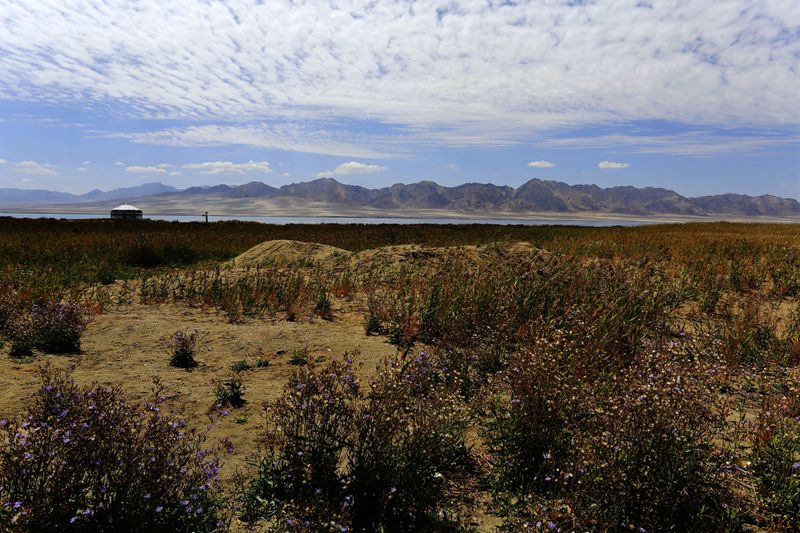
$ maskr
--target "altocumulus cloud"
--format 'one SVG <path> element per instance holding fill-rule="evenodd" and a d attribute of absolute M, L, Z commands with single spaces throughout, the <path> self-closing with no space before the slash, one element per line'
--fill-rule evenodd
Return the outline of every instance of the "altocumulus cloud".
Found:
<path fill-rule="evenodd" d="M 317 177 L 325 178 L 334 176 L 335 175 L 356 175 L 374 173 L 385 171 L 389 167 L 372 164 L 367 164 L 354 161 L 349 162 L 338 165 L 333 171 L 326 171 L 317 173 Z"/>
<path fill-rule="evenodd" d="M 542 160 L 540 161 L 536 161 L 530 162 L 526 165 L 529 167 L 544 168 L 551 168 L 555 166 L 555 164 L 551 162 Z"/>
<path fill-rule="evenodd" d="M 203 126 L 135 134 L 134 142 L 178 144 L 240 143 L 351 157 L 370 157 L 363 152 L 375 152 L 373 131 L 352 129 L 331 140 L 324 124 L 363 120 L 393 125 L 392 133 L 412 132 L 417 141 L 455 146 L 475 144 L 496 145 L 527 141 L 532 132 L 623 121 L 658 120 L 729 127 L 794 127 L 800 123 L 797 89 L 800 78 L 800 10 L 796 0 L 701 2 L 670 0 L 655 2 L 479 2 L 417 3 L 411 10 L 405 2 L 295 2 L 291 0 L 208 2 L 178 0 L 137 4 L 135 10 L 126 2 L 4 0 L 0 5 L 0 94 L 26 101 L 61 102 L 71 105 L 116 102 L 119 113 L 136 118 L 203 120 Z M 322 124 L 289 137 L 265 127 L 252 128 L 251 123 Z M 464 28 L 481 28 L 465 38 Z"/>
<path fill-rule="evenodd" d="M 622 169 L 630 167 L 630 163 L 618 162 L 607 161 L 603 161 L 598 164 L 599 169 Z"/>
<path fill-rule="evenodd" d="M 220 161 L 186 164 L 182 168 L 190 170 L 197 170 L 204 174 L 237 174 L 242 175 L 251 172 L 270 173 L 272 171 L 267 161 L 256 162 L 251 160 L 245 163 L 237 163 Z"/>

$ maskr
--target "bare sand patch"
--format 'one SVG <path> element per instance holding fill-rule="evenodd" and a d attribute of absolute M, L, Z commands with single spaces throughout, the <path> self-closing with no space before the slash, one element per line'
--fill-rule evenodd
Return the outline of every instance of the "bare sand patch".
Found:
<path fill-rule="evenodd" d="M 214 380 L 226 377 L 232 364 L 244 359 L 253 364 L 259 357 L 268 360 L 270 366 L 241 371 L 247 404 L 224 417 L 217 417 L 209 436 L 209 445 L 218 444 L 221 438 L 229 438 L 237 448 L 234 454 L 226 458 L 221 473 L 224 480 L 230 480 L 237 469 L 246 466 L 248 457 L 254 452 L 262 424 L 262 405 L 279 397 L 288 378 L 297 367 L 290 360 L 299 354 L 311 361 L 322 362 L 341 357 L 345 352 L 352 354 L 362 377 L 370 375 L 382 360 L 395 354 L 397 349 L 381 337 L 364 335 L 363 316 L 338 308 L 334 321 L 313 320 L 298 322 L 275 320 L 251 320 L 232 325 L 221 312 L 175 304 L 147 305 L 134 304 L 111 308 L 93 319 L 82 338 L 82 354 L 74 356 L 37 354 L 31 362 L 22 363 L 8 356 L 8 343 L 0 349 L 0 375 L 4 376 L 4 387 L 0 387 L 0 419 L 15 417 L 23 413 L 41 383 L 37 373 L 40 364 L 49 363 L 56 367 L 75 365 L 73 376 L 77 383 L 117 386 L 131 402 L 142 402 L 150 399 L 154 378 L 160 378 L 166 398 L 165 409 L 167 413 L 187 420 L 192 428 L 206 429 L 215 399 Z M 200 364 L 195 369 L 186 370 L 170 367 L 167 340 L 176 330 L 194 330 L 201 334 L 196 358 Z"/>
<path fill-rule="evenodd" d="M 238 268 L 246 268 L 281 265 L 302 261 L 317 263 L 331 260 L 333 258 L 342 258 L 351 255 L 349 251 L 324 244 L 287 240 L 270 240 L 257 245 L 242 253 L 231 261 L 232 266 Z"/>

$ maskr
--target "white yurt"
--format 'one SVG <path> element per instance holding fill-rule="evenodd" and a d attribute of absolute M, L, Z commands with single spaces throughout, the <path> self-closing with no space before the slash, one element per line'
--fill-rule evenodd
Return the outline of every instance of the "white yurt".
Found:
<path fill-rule="evenodd" d="M 111 218 L 118 220 L 138 220 L 144 218 L 141 210 L 134 206 L 126 204 L 123 204 L 111 210 Z"/>

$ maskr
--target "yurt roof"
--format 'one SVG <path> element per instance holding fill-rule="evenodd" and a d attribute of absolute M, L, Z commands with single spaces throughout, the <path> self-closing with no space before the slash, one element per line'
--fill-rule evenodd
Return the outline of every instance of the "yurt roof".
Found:
<path fill-rule="evenodd" d="M 139 211 L 141 210 L 136 207 L 128 204 L 123 204 L 112 209 L 112 211 Z"/>

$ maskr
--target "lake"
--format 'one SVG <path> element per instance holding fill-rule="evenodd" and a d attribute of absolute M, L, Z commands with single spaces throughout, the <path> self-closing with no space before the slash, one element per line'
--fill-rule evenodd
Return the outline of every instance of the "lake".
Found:
<path fill-rule="evenodd" d="M 503 218 L 444 218 L 394 217 L 352 217 L 320 216 L 254 216 L 240 215 L 222 216 L 208 215 L 209 222 L 238 220 L 280 225 L 291 224 L 484 224 L 507 225 L 566 225 L 599 227 L 616 226 L 636 226 L 650 224 L 666 223 L 664 220 L 606 219 L 534 218 L 517 219 Z M 0 217 L 71 219 L 108 219 L 107 215 L 64 213 L 26 213 L 0 212 Z M 203 216 L 191 215 L 149 214 L 145 219 L 185 222 L 194 222 L 203 221 Z"/>

